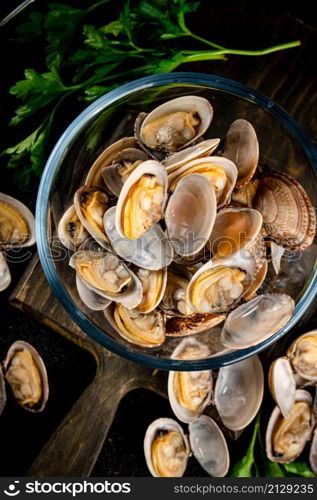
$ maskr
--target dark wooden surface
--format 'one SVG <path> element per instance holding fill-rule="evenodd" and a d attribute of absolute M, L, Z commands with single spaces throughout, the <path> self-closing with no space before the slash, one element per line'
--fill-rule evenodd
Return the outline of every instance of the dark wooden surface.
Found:
<path fill-rule="evenodd" d="M 120 400 L 128 391 L 138 387 L 148 388 L 166 396 L 166 374 L 139 366 L 118 357 L 95 344 L 79 329 L 53 297 L 36 257 L 13 293 L 11 299 L 12 304 L 35 317 L 39 320 L 89 351 L 95 357 L 97 368 L 95 379 L 85 391 L 48 442 L 27 473 L 36 476 L 84 476 L 89 475 L 98 456 L 114 417 Z M 317 40 L 316 30 L 285 14 L 276 19 L 257 13 L 259 40 L 266 39 L 275 43 L 298 38 L 302 39 L 302 46 L 297 49 L 260 58 L 232 58 L 227 62 L 218 62 L 211 64 L 197 64 L 189 69 L 205 72 L 210 72 L 238 80 L 262 92 L 286 108 L 310 135 L 313 141 L 317 141 L 317 74 L 315 67 Z M 216 35 L 219 31 L 219 26 L 237 31 L 237 37 L 252 20 L 244 18 L 241 12 L 241 20 L 234 10 L 225 7 L 215 16 L 202 16 L 201 28 L 208 35 L 214 26 Z"/>

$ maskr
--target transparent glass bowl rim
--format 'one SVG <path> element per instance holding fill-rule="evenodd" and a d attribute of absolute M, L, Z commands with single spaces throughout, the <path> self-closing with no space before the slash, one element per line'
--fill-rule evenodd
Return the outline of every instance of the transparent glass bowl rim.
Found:
<path fill-rule="evenodd" d="M 304 131 L 298 124 L 284 109 L 261 93 L 241 83 L 220 76 L 191 72 L 176 72 L 150 76 L 135 80 L 121 86 L 105 94 L 85 109 L 68 127 L 57 142 L 48 159 L 41 180 L 37 197 L 36 212 L 36 226 L 38 253 L 45 274 L 55 296 L 78 326 L 98 343 L 116 354 L 143 365 L 165 370 L 177 370 L 188 371 L 212 369 L 240 361 L 265 349 L 282 337 L 297 323 L 311 304 L 317 293 L 317 266 L 314 267 L 309 284 L 297 304 L 293 316 L 285 326 L 269 339 L 253 347 L 214 357 L 197 360 L 179 360 L 157 357 L 154 352 L 145 353 L 136 351 L 128 346 L 122 345 L 106 334 L 91 321 L 84 314 L 74 303 L 64 287 L 56 271 L 53 260 L 49 258 L 50 250 L 47 241 L 47 227 L 49 200 L 51 188 L 58 166 L 69 146 L 88 122 L 106 108 L 118 100 L 135 92 L 154 87 L 173 84 L 178 85 L 185 84 L 203 86 L 225 91 L 247 100 L 256 104 L 277 118 L 287 129 L 303 150 L 317 177 L 317 152 Z"/>

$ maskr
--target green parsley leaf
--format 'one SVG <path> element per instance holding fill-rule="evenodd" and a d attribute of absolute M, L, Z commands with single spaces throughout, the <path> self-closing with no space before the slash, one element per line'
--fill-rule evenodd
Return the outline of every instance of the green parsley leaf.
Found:
<path fill-rule="evenodd" d="M 14 117 L 10 120 L 10 125 L 16 125 L 29 116 L 38 110 L 44 107 L 68 89 L 64 86 L 56 69 L 54 67 L 50 72 L 41 74 L 33 69 L 25 69 L 25 79 L 19 81 L 10 89 L 10 93 L 23 100 L 25 104 L 16 109 Z"/>
<path fill-rule="evenodd" d="M 254 448 L 256 440 L 259 427 L 259 419 L 258 417 L 255 423 L 253 432 L 250 444 L 245 455 L 238 461 L 236 463 L 232 468 L 230 472 L 229 476 L 234 477 L 257 477 L 258 473 L 257 468 L 255 463 L 254 452 Z"/>
<path fill-rule="evenodd" d="M 315 477 L 315 476 L 311 470 L 310 467 L 307 462 L 303 461 L 297 461 L 287 464 L 283 464 L 283 467 L 287 473 L 289 473 L 293 474 L 297 476 L 308 477 Z"/>
<path fill-rule="evenodd" d="M 48 68 L 59 67 L 72 42 L 80 24 L 82 21 L 86 13 L 85 11 L 68 5 L 52 3 L 53 4 L 49 4 L 49 11 L 46 16 L 45 21 L 45 28 L 47 32 L 47 40 L 48 44 L 46 48 L 47 57 L 46 58 Z"/>
<path fill-rule="evenodd" d="M 43 35 L 44 27 L 44 17 L 43 13 L 37 12 L 32 12 L 29 16 L 28 20 L 19 25 L 18 26 L 15 31 L 15 39 L 20 43 L 25 43 L 33 41 L 39 38 Z"/>

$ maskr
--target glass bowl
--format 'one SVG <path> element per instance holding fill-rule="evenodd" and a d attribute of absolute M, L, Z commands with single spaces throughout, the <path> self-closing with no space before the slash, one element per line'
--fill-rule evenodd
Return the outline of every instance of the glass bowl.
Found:
<path fill-rule="evenodd" d="M 76 291 L 74 271 L 69 265 L 70 252 L 61 245 L 56 235 L 56 229 L 61 216 L 72 202 L 75 190 L 81 185 L 90 166 L 103 149 L 120 137 L 133 135 L 133 123 L 138 112 L 150 110 L 166 100 L 183 95 L 193 94 L 206 97 L 214 106 L 214 119 L 206 137 L 223 137 L 232 121 L 238 118 L 245 118 L 252 122 L 258 135 L 260 147 L 260 165 L 268 164 L 272 170 L 284 170 L 299 180 L 306 190 L 315 207 L 317 199 L 317 154 L 308 138 L 300 127 L 281 107 L 258 92 L 240 83 L 216 76 L 196 73 L 173 73 L 146 77 L 124 85 L 104 95 L 82 112 L 65 131 L 54 148 L 48 160 L 41 180 L 37 202 L 36 215 L 38 250 L 43 269 L 55 295 L 78 326 L 99 344 L 118 354 L 136 362 L 156 368 L 168 370 L 193 370 L 212 369 L 236 362 L 265 349 L 284 335 L 298 322 L 313 300 L 317 292 L 316 241 L 301 254 L 290 254 L 283 261 L 281 273 L 277 277 L 269 264 L 269 271 L 261 292 L 282 292 L 290 294 L 297 302 L 294 314 L 286 326 L 269 339 L 251 348 L 226 353 L 220 344 L 219 337 L 222 326 L 216 327 L 211 331 L 198 334 L 194 337 L 210 347 L 210 357 L 196 360 L 180 360 L 170 359 L 170 355 L 181 339 L 170 338 L 158 349 L 146 349 L 127 342 L 115 332 L 105 319 L 102 312 L 93 312 L 87 309 L 80 300 Z"/>

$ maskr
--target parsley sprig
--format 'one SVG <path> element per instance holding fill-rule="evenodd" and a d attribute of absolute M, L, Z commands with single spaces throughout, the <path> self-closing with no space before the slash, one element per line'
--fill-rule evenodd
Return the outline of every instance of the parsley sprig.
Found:
<path fill-rule="evenodd" d="M 6 148 L 2 155 L 8 157 L 7 167 L 15 169 L 19 183 L 29 184 L 34 174 L 39 176 L 47 158 L 50 136 L 56 113 L 61 104 L 66 106 L 69 95 L 75 94 L 79 101 L 90 103 L 111 89 L 132 79 L 146 75 L 170 72 L 182 65 L 199 61 L 224 60 L 230 55 L 260 56 L 300 45 L 298 40 L 260 50 L 243 50 L 228 48 L 206 39 L 191 31 L 188 26 L 188 19 L 200 7 L 200 1 L 186 0 L 158 0 L 122 1 L 119 15 L 115 14 L 117 2 L 110 0 L 100 0 L 85 9 L 81 9 L 61 3 L 48 3 L 48 13 L 32 12 L 27 20 L 16 29 L 16 38 L 24 43 L 38 39 L 45 47 L 43 57 L 47 71 L 41 73 L 35 69 L 25 69 L 24 79 L 15 83 L 9 91 L 23 103 L 16 110 L 10 122 L 10 126 L 20 126 L 26 120 L 33 116 L 33 123 L 39 115 L 39 120 L 34 131 L 16 145 Z M 201 45 L 201 49 L 183 49 L 184 43 L 189 46 L 191 40 Z M 98 13 L 98 26 L 89 23 L 93 12 Z"/>

